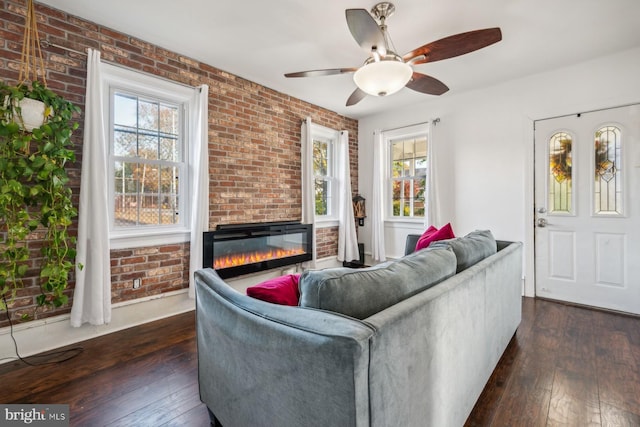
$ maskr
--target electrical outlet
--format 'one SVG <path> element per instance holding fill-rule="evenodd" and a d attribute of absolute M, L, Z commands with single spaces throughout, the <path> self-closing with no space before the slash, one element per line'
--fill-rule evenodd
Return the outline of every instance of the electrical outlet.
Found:
<path fill-rule="evenodd" d="M 133 289 L 139 289 L 141 285 L 141 279 L 139 278 L 137 278 L 133 280 Z"/>

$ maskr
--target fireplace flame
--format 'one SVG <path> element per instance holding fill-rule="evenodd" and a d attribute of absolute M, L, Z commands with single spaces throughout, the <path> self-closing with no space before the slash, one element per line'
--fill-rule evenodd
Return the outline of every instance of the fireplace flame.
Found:
<path fill-rule="evenodd" d="M 303 254 L 306 252 L 301 248 L 296 248 L 294 249 L 274 249 L 257 252 L 236 254 L 214 259 L 213 269 L 221 269 L 240 266 L 274 259 L 278 259 Z"/>

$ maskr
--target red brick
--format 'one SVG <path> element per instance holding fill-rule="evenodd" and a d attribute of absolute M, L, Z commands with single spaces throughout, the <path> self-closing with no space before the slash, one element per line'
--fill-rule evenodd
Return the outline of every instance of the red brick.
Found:
<path fill-rule="evenodd" d="M 120 260 L 120 264 L 122 265 L 135 264 L 139 264 L 144 262 L 147 261 L 147 258 L 143 256 L 138 256 L 136 257 L 124 258 Z"/>

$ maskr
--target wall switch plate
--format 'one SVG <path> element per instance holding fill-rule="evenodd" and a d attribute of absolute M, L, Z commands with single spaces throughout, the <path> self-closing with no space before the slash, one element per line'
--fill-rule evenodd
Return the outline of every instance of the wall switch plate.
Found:
<path fill-rule="evenodd" d="M 139 289 L 141 285 L 141 279 L 139 278 L 137 278 L 133 280 L 133 289 Z"/>

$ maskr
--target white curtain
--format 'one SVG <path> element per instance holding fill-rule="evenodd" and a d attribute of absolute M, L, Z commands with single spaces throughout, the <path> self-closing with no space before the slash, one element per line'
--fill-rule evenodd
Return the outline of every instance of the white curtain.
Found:
<path fill-rule="evenodd" d="M 372 257 L 375 261 L 386 261 L 384 230 L 384 193 L 385 173 L 383 136 L 380 130 L 374 131 L 373 152 L 373 172 L 371 214 L 371 235 Z"/>
<path fill-rule="evenodd" d="M 338 156 L 339 202 L 339 222 L 338 245 L 338 254 L 337 259 L 340 261 L 346 261 L 359 260 L 359 255 L 352 202 L 351 181 L 349 154 L 349 139 L 347 130 L 340 132 L 340 139 L 338 143 L 338 148 L 340 152 Z"/>
<path fill-rule="evenodd" d="M 189 296 L 195 299 L 195 280 L 194 275 L 195 271 L 203 267 L 203 232 L 209 229 L 208 217 L 209 209 L 209 172 L 208 143 L 208 85 L 203 85 L 195 89 L 195 109 L 191 132 L 190 156 L 191 174 L 193 182 L 191 220 L 189 286 Z"/>
<path fill-rule="evenodd" d="M 103 111 L 103 92 L 101 74 L 100 52 L 88 48 L 86 99 L 80 193 L 76 263 L 76 282 L 71 313 L 71 326 L 80 327 L 83 323 L 88 322 L 93 325 L 101 325 L 111 322 L 111 293 L 110 250 L 108 230 L 109 218 L 107 187 L 105 183 L 107 172 L 106 136 Z"/>
<path fill-rule="evenodd" d="M 439 122 L 439 118 L 431 122 L 429 129 L 427 161 L 428 165 L 427 190 L 426 198 L 427 208 L 424 225 L 426 228 L 432 225 L 440 228 L 439 202 L 437 189 L 436 170 L 436 150 L 438 138 L 437 135 L 437 125 Z"/>
<path fill-rule="evenodd" d="M 301 141 L 302 195 L 302 223 L 308 224 L 312 224 L 313 228 L 313 237 L 312 260 L 304 265 L 308 268 L 314 268 L 316 259 L 315 213 L 313 162 L 312 120 L 309 116 L 302 122 L 301 129 Z"/>

